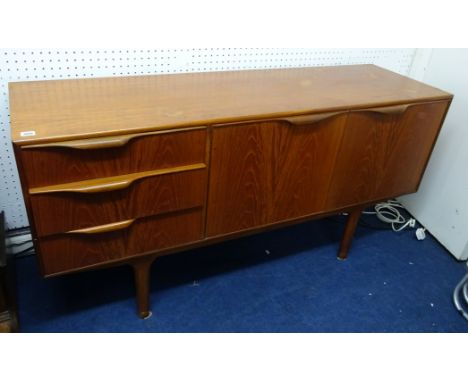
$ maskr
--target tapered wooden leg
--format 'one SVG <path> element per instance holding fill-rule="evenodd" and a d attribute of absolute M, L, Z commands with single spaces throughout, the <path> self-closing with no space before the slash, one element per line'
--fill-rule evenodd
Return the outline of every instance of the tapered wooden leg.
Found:
<path fill-rule="evenodd" d="M 343 260 L 347 259 L 349 249 L 360 217 L 362 210 L 357 208 L 349 213 L 348 218 L 343 235 L 341 241 L 338 255 L 338 259 Z"/>
<path fill-rule="evenodd" d="M 140 260 L 132 264 L 134 270 L 134 274 L 136 291 L 137 303 L 137 307 L 138 313 L 141 318 L 148 318 L 151 314 L 149 300 L 150 271 L 152 262 L 152 259 L 148 260 Z"/>

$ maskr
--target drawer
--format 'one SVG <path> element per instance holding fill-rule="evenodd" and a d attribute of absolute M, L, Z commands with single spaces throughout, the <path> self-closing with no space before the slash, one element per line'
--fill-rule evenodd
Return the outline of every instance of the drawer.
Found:
<path fill-rule="evenodd" d="M 44 274 L 49 275 L 78 269 L 84 267 L 105 263 L 114 260 L 123 259 L 135 255 L 179 246 L 202 239 L 203 215 L 201 208 L 191 210 L 121 222 L 56 235 L 38 239 L 38 243 Z"/>
<path fill-rule="evenodd" d="M 137 218 L 202 206 L 205 204 L 207 171 L 204 164 L 200 164 L 165 170 L 158 170 L 121 176 L 33 189 L 30 190 L 30 202 L 35 222 L 36 234 L 40 237 L 82 228 L 107 224 L 119 221 Z"/>
<path fill-rule="evenodd" d="M 27 179 L 28 187 L 41 187 L 51 185 L 120 175 L 199 163 L 205 163 L 206 141 L 206 128 L 200 127 L 173 132 L 169 131 L 159 131 L 147 133 L 61 142 L 39 145 L 25 146 L 20 149 L 23 171 Z"/>

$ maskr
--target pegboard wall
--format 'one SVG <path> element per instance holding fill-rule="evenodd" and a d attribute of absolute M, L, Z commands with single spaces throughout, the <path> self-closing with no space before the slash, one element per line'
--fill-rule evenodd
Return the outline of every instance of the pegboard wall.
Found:
<path fill-rule="evenodd" d="M 197 49 L 186 49 L 29 49 L 0 49 L 0 210 L 5 210 L 8 229 L 25 227 L 29 225 L 24 205 L 16 166 L 10 140 L 10 130 L 8 92 L 8 82 L 112 76 L 120 76 L 212 71 L 342 65 L 372 63 L 405 75 L 409 74 L 417 49 L 295 49 L 273 48 L 209 48 Z"/>

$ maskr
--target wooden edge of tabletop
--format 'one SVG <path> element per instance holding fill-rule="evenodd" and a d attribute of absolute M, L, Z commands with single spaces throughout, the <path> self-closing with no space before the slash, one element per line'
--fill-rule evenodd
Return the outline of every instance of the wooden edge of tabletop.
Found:
<path fill-rule="evenodd" d="M 251 115 L 211 119 L 207 120 L 198 120 L 170 125 L 143 127 L 138 127 L 130 129 L 118 130 L 106 130 L 83 134 L 70 134 L 33 138 L 29 137 L 25 138 L 13 138 L 12 141 L 14 145 L 22 147 L 25 146 L 85 139 L 114 136 L 117 135 L 142 133 L 163 130 L 178 130 L 189 129 L 194 127 L 205 126 L 219 125 L 243 122 L 249 122 L 276 119 L 288 117 L 301 117 L 299 116 L 327 113 L 331 113 L 341 111 L 345 112 L 361 110 L 380 107 L 388 107 L 406 104 L 414 104 L 443 101 L 449 101 L 453 98 L 452 94 L 444 92 L 444 95 L 439 96 L 408 100 L 402 99 L 395 102 L 379 102 L 351 105 L 345 109 L 341 107 L 282 112 L 257 115 Z M 12 121 L 12 126 L 14 125 L 14 121 Z"/>

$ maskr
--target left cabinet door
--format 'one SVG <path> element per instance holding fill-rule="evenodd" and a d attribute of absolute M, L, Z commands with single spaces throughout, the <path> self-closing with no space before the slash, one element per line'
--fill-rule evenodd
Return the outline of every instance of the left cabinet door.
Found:
<path fill-rule="evenodd" d="M 214 127 L 213 131 L 207 226 L 207 236 L 214 236 L 241 231 L 277 222 L 289 220 L 322 212 L 326 201 L 326 194 L 330 183 L 333 168 L 346 119 L 346 113 L 330 113 L 286 118 L 274 120 Z"/>
<path fill-rule="evenodd" d="M 206 236 L 214 236 L 239 231 L 267 224 L 268 220 L 267 212 L 271 195 L 271 158 L 273 126 L 269 123 L 248 123 L 250 124 L 221 126 L 213 128 L 212 144 L 210 160 L 210 175 Z"/>

